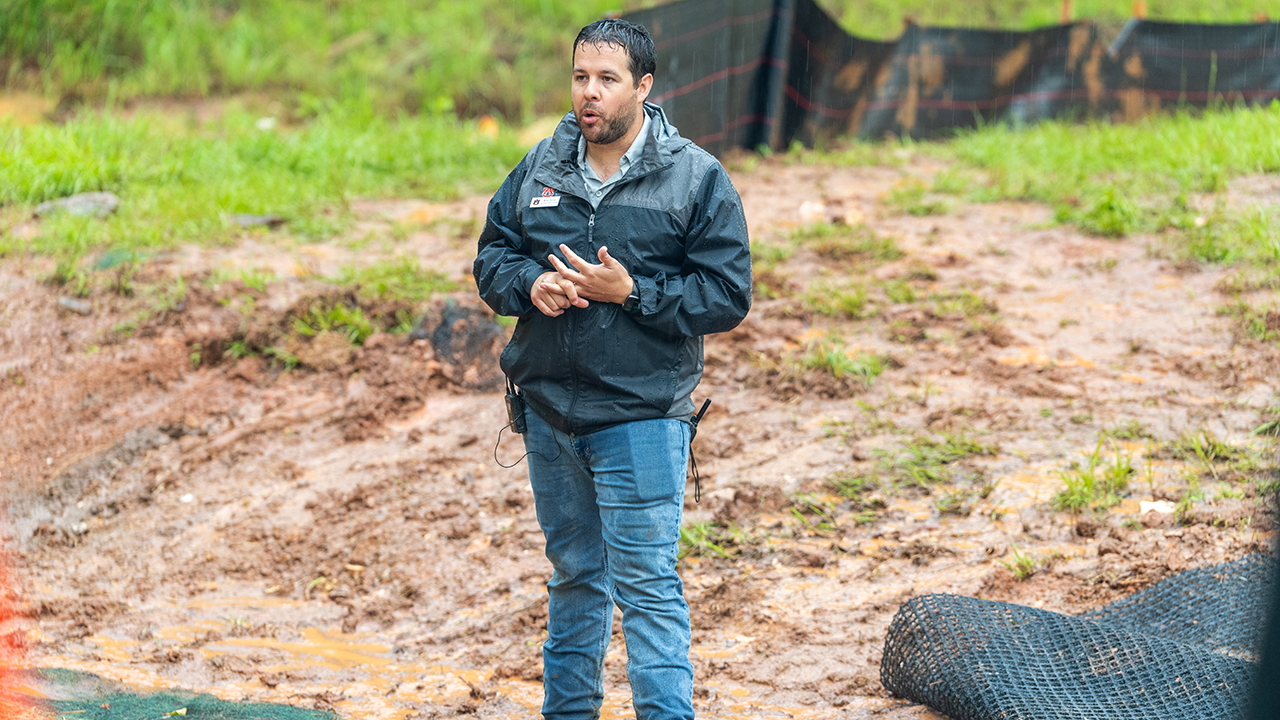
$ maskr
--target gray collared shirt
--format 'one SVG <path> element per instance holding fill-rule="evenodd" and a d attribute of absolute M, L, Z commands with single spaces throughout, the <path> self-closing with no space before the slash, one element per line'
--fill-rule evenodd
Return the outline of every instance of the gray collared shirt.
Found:
<path fill-rule="evenodd" d="M 642 110 L 644 121 L 639 133 L 620 160 L 619 170 L 606 180 L 601 180 L 588 160 L 586 155 L 587 145 L 584 136 L 579 135 L 578 152 L 578 161 L 585 183 L 586 197 L 595 210 L 609 187 L 621 181 L 628 169 L 639 160 L 650 130 L 651 121 L 647 113 Z"/>

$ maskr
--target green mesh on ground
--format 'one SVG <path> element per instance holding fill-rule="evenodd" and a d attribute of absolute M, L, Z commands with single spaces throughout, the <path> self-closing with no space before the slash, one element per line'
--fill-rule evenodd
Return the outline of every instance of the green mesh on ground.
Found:
<path fill-rule="evenodd" d="M 89 673 L 60 669 L 45 669 L 31 672 L 30 680 L 48 696 L 50 705 L 60 720 L 165 720 L 171 717 L 192 720 L 336 720 L 338 716 L 332 713 L 277 704 L 225 701 L 211 695 L 172 690 L 149 693 L 129 691 L 117 684 Z"/>

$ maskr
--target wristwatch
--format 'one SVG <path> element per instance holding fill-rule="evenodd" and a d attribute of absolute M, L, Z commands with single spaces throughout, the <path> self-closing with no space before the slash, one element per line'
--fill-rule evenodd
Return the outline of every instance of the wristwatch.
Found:
<path fill-rule="evenodd" d="M 622 304 L 622 308 L 629 313 L 633 313 L 639 310 L 640 297 L 637 288 L 633 287 L 631 292 Z"/>

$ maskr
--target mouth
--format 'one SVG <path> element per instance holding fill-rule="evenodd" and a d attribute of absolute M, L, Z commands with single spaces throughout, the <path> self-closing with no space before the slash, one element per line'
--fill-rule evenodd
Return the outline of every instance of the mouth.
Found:
<path fill-rule="evenodd" d="M 587 125 L 592 125 L 599 121 L 600 117 L 599 113 L 595 110 L 591 109 L 583 109 L 580 114 L 580 122 Z"/>

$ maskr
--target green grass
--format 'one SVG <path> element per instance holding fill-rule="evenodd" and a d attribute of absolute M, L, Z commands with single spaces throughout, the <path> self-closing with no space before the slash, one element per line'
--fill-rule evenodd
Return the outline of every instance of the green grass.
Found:
<path fill-rule="evenodd" d="M 925 184 L 917 178 L 905 178 L 897 183 L 890 189 L 886 199 L 886 204 L 897 212 L 917 217 L 945 214 L 948 209 L 945 203 L 938 201 L 931 201 L 924 199 L 927 191 Z"/>
<path fill-rule="evenodd" d="M 838 379 L 848 376 L 861 379 L 864 385 L 869 387 L 875 378 L 884 372 L 887 366 L 887 361 L 884 357 L 864 352 L 850 356 L 838 342 L 816 341 L 810 343 L 805 353 L 800 359 L 801 366 L 806 369 L 819 369 L 827 372 Z"/>
<path fill-rule="evenodd" d="M 995 447 L 982 444 L 964 434 L 943 434 L 935 437 L 925 436 L 915 437 L 893 452 L 881 451 L 880 471 L 893 480 L 895 485 L 903 484 L 924 487 L 951 482 L 954 478 L 953 463 L 969 457 L 994 454 L 998 451 Z"/>
<path fill-rule="evenodd" d="M 1075 223 L 1087 232 L 1110 237 L 1171 227 L 1186 230 L 1186 253 L 1208 261 L 1230 261 L 1240 259 L 1280 260 L 1280 246 L 1275 219 L 1264 213 L 1202 215 L 1188 206 L 1188 194 L 1222 192 L 1228 178 L 1242 174 L 1280 172 L 1280 102 L 1262 107 L 1228 107 L 1195 114 L 1184 112 L 1154 116 L 1129 124 L 1050 122 L 1019 128 L 997 125 L 963 133 L 947 144 L 916 146 L 924 151 L 953 157 L 962 164 L 982 171 L 984 178 L 969 194 L 975 200 L 1026 200 L 1044 202 L 1057 208 L 1057 221 Z"/>
<path fill-rule="evenodd" d="M 1024 0 L 982 0 L 960 3 L 943 3 L 936 0 L 819 0 L 820 5 L 838 19 L 848 31 L 864 37 L 893 38 L 901 33 L 904 18 L 911 18 L 920 24 L 1017 29 L 1026 29 L 1059 23 L 1061 3 Z M 1253 2 L 1249 0 L 1161 0 L 1149 3 L 1149 19 L 1214 23 L 1231 22 L 1252 22 L 1257 11 L 1268 12 L 1273 19 L 1280 14 L 1280 8 L 1273 2 Z M 1131 3 L 1112 0 L 1073 0 L 1073 16 L 1077 19 L 1092 19 L 1107 28 L 1117 28 L 1131 13 Z"/>
<path fill-rule="evenodd" d="M 1078 514 L 1087 510 L 1106 509 L 1118 504 L 1134 472 L 1131 459 L 1124 451 L 1113 443 L 1114 459 L 1108 462 L 1102 454 L 1103 438 L 1100 438 L 1094 451 L 1085 459 L 1084 463 L 1074 462 L 1067 468 L 1058 472 L 1065 485 L 1051 500 L 1052 509 Z"/>
<path fill-rule="evenodd" d="M 416 258 L 403 257 L 398 259 L 384 260 L 365 267 L 346 267 L 332 282 L 343 285 L 356 285 L 363 296 L 383 300 L 393 300 L 417 303 L 425 301 L 437 293 L 454 291 L 458 286 L 441 272 L 422 268 Z"/>
<path fill-rule="evenodd" d="M 1280 309 L 1273 303 L 1271 307 L 1267 308 L 1252 305 L 1238 298 L 1235 303 L 1221 306 L 1216 310 L 1219 315 L 1231 317 L 1245 336 L 1264 342 L 1280 342 Z"/>
<path fill-rule="evenodd" d="M 898 247 L 894 238 L 879 236 L 863 225 L 852 226 L 834 223 L 818 223 L 800 227 L 791 232 L 791 242 L 807 246 L 823 258 L 837 262 L 857 261 L 879 263 L 888 262 L 902 258 L 904 254 Z"/>
<path fill-rule="evenodd" d="M 119 101 L 143 97 L 201 97 L 253 92 L 288 119 L 322 114 L 331 102 L 366 101 L 385 113 L 403 109 L 416 113 L 456 112 L 471 117 L 490 112 L 514 119 L 567 110 L 571 42 L 579 28 L 620 5 L 614 0 L 555 2 L 547 0 L 486 0 L 415 3 L 384 0 L 353 2 L 298 2 L 294 0 L 13 0 L 0 4 L 0 77 L 10 86 L 33 88 L 50 96 Z"/>
<path fill-rule="evenodd" d="M 476 134 L 469 124 L 438 117 L 404 117 L 392 120 L 350 106 L 297 128 L 259 130 L 250 114 L 235 110 L 210 123 L 191 125 L 178 118 L 149 112 L 128 116 L 106 113 L 84 114 L 63 125 L 44 124 L 28 127 L 0 123 L 0 221 L 20 221 L 40 202 L 81 192 L 110 190 L 122 198 L 119 210 L 104 220 L 57 216 L 41 221 L 37 237 L 24 241 L 7 232 L 0 240 L 0 254 L 31 252 L 72 257 L 111 246 L 133 249 L 170 247 L 187 241 L 222 242 L 246 232 L 228 220 L 227 213 L 278 214 L 289 220 L 283 232 L 306 239 L 324 239 L 343 229 L 351 219 L 346 205 L 353 198 L 403 196 L 450 198 L 471 191 L 493 190 L 524 152 L 508 134 L 493 140 Z"/>
<path fill-rule="evenodd" d="M 862 317 L 867 307 L 868 301 L 866 287 L 856 282 L 835 283 L 826 281 L 818 281 L 810 285 L 802 299 L 803 305 L 814 312 L 830 317 L 856 319 Z"/>

